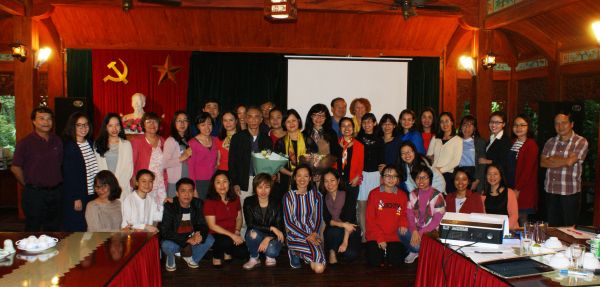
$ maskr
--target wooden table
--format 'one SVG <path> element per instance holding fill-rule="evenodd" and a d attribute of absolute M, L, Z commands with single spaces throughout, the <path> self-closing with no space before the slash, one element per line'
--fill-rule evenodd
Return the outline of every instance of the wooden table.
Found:
<path fill-rule="evenodd" d="M 16 281 L 21 286 L 83 286 L 87 287 L 104 286 L 162 286 L 158 240 L 157 235 L 142 232 L 134 233 L 106 233 L 77 232 L 73 233 L 46 233 L 59 239 L 57 246 L 43 253 L 35 255 L 18 250 L 16 254 L 0 261 L 0 286 L 14 286 Z M 15 242 L 30 235 L 41 235 L 41 233 L 11 232 L 12 233 L 0 232 L 0 243 L 9 238 Z"/>

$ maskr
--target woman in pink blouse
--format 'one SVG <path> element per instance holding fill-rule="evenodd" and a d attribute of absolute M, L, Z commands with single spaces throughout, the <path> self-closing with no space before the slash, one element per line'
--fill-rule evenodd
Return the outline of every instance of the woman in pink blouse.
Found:
<path fill-rule="evenodd" d="M 195 123 L 199 133 L 188 142 L 190 147 L 192 150 L 192 155 L 188 160 L 189 177 L 196 182 L 196 186 L 198 197 L 204 200 L 206 197 L 210 179 L 216 169 L 218 153 L 217 142 L 217 138 L 211 136 L 213 125 L 213 120 L 209 114 L 204 112 L 197 116 Z"/>

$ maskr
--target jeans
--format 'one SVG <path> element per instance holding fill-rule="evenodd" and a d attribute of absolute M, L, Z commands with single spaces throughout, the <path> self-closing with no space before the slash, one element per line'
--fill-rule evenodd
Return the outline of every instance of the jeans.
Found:
<path fill-rule="evenodd" d="M 212 235 L 208 235 L 203 243 L 191 246 L 192 250 L 192 258 L 196 263 L 200 261 L 207 252 L 214 242 L 214 238 Z M 179 252 L 181 248 L 178 244 L 172 241 L 168 240 L 164 240 L 161 245 L 161 249 L 167 257 L 173 257 L 175 253 Z"/>
<path fill-rule="evenodd" d="M 258 249 L 261 243 L 267 235 L 259 230 L 251 229 L 246 232 L 245 238 L 247 247 L 251 257 L 256 259 L 259 255 Z M 278 257 L 283 244 L 274 237 L 269 243 L 267 248 L 264 253 L 266 257 L 274 258 Z M 252 233 L 254 232 L 256 236 L 252 239 Z"/>
<path fill-rule="evenodd" d="M 398 235 L 402 243 L 407 250 L 408 251 L 414 253 L 419 253 L 419 250 L 420 246 L 415 247 L 411 245 L 411 243 L 412 231 L 408 230 L 407 231 L 403 236 L 398 230 Z"/>

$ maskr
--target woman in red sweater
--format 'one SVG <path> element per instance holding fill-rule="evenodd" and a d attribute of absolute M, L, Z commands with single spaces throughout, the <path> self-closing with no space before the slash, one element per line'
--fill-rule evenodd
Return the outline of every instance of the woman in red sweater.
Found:
<path fill-rule="evenodd" d="M 402 245 L 398 236 L 398 231 L 400 227 L 407 228 L 408 224 L 406 212 L 407 204 L 407 197 L 405 192 L 397 187 L 400 180 L 400 174 L 397 168 L 393 165 L 386 165 L 382 171 L 382 185 L 372 190 L 369 195 L 367 203 L 366 220 L 366 245 L 367 261 L 370 266 L 384 266 L 384 258 L 387 258 L 388 264 L 396 266 L 402 264 L 404 253 Z"/>
<path fill-rule="evenodd" d="M 473 180 L 468 173 L 466 168 L 460 167 L 455 169 L 453 175 L 456 192 L 448 194 L 446 198 L 446 212 L 471 213 L 485 213 L 485 209 L 480 194 L 476 192 L 472 192 L 469 188 Z"/>

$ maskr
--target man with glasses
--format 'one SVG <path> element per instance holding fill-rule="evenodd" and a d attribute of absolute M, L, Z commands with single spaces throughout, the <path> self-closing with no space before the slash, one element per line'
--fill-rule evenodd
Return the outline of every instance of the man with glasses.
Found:
<path fill-rule="evenodd" d="M 60 187 L 63 180 L 61 170 L 63 154 L 63 145 L 59 137 L 52 132 L 53 124 L 53 113 L 48 107 L 38 107 L 32 111 L 31 116 L 34 131 L 24 138 L 17 144 L 11 169 L 18 182 L 25 187 L 22 197 L 21 205 L 26 217 L 25 226 L 25 231 L 59 231 L 60 197 Z"/>
<path fill-rule="evenodd" d="M 576 134 L 573 130 L 574 122 L 571 115 L 564 112 L 559 112 L 554 119 L 554 125 L 557 135 L 551 138 L 545 143 L 540 160 L 541 167 L 547 168 L 544 185 L 546 191 L 547 217 L 549 225 L 554 226 L 570 226 L 576 224 L 579 216 L 581 195 L 581 177 L 584 161 L 588 151 L 588 143 L 586 139 Z"/>

